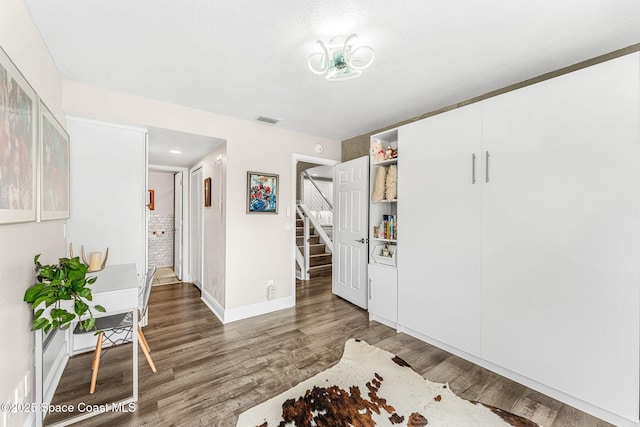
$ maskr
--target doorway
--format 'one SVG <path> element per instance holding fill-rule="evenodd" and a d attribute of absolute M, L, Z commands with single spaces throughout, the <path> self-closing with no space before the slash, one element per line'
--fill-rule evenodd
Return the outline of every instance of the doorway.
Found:
<path fill-rule="evenodd" d="M 183 214 L 185 210 L 187 193 L 183 188 L 184 177 L 187 171 L 183 168 L 153 165 L 149 165 L 148 176 L 149 202 L 147 236 L 148 247 L 147 251 L 148 265 L 155 265 L 157 270 L 154 280 L 154 285 L 165 285 L 179 283 L 184 280 L 186 251 L 186 237 L 184 232 L 186 222 Z"/>
<path fill-rule="evenodd" d="M 333 218 L 332 210 L 333 180 L 333 168 L 341 162 L 335 160 L 303 155 L 293 154 L 293 182 L 295 182 L 292 204 L 295 208 L 292 214 L 296 228 L 292 241 L 292 248 L 295 258 L 293 275 L 294 277 L 292 294 L 296 299 L 296 284 L 303 283 L 317 275 L 328 275 L 328 280 L 331 280 L 331 249 L 326 248 L 325 238 L 331 239 Z M 316 225 L 309 224 L 305 235 L 304 228 L 305 217 L 307 217 L 307 222 L 310 223 L 310 217 L 314 217 Z M 302 248 L 305 240 L 309 242 L 308 251 Z M 308 194 L 305 203 L 305 190 L 312 191 L 314 195 Z M 316 176 L 312 176 L 315 172 Z"/>

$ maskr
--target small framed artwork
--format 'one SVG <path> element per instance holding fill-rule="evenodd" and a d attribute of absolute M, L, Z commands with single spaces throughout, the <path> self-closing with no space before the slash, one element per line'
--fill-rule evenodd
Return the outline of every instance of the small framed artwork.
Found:
<path fill-rule="evenodd" d="M 40 107 L 40 152 L 41 174 L 40 201 L 40 211 L 39 216 L 40 220 L 69 219 L 69 188 L 70 182 L 69 178 L 70 158 L 69 136 L 47 107 L 41 102 Z"/>
<path fill-rule="evenodd" d="M 37 221 L 37 160 L 38 108 L 39 102 L 35 92 L 4 51 L 0 47 L 0 209 L 0 224 L 22 222 Z"/>
<path fill-rule="evenodd" d="M 207 207 L 211 207 L 211 179 L 212 178 L 208 177 L 204 179 L 204 206 Z"/>
<path fill-rule="evenodd" d="M 278 175 L 274 174 L 261 173 L 257 172 L 247 172 L 247 213 L 266 213 L 277 214 L 278 210 Z"/>
<path fill-rule="evenodd" d="M 149 199 L 148 204 L 149 210 L 154 210 L 155 208 L 155 190 L 148 190 Z"/>

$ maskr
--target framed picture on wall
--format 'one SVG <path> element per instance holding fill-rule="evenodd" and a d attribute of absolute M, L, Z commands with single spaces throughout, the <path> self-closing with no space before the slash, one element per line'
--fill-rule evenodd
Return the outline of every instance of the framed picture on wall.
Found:
<path fill-rule="evenodd" d="M 7 223 L 35 221 L 37 217 L 37 166 L 36 161 L 37 157 L 38 101 L 37 95 L 4 51 L 0 47 L 0 224 Z"/>
<path fill-rule="evenodd" d="M 278 175 L 274 174 L 261 173 L 257 172 L 247 172 L 247 213 L 266 213 L 277 214 L 278 210 Z"/>
<path fill-rule="evenodd" d="M 211 207 L 211 179 L 212 178 L 208 177 L 204 179 L 204 206 L 207 207 Z"/>
<path fill-rule="evenodd" d="M 40 157 L 41 171 L 40 204 L 40 220 L 69 219 L 69 205 L 70 183 L 69 179 L 70 155 L 69 136 L 47 107 L 41 102 L 40 107 Z"/>

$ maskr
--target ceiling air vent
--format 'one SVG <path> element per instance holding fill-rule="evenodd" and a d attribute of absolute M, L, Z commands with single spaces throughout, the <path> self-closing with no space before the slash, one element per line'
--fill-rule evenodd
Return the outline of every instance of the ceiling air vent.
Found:
<path fill-rule="evenodd" d="M 273 118 L 265 116 L 259 116 L 255 119 L 258 121 L 270 124 L 275 124 L 279 122 L 281 120 L 279 119 Z"/>

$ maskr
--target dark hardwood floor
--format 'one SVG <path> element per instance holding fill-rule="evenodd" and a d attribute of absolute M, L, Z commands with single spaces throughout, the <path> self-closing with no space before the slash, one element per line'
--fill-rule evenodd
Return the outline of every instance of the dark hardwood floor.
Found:
<path fill-rule="evenodd" d="M 533 420 L 547 427 L 602 427 L 611 425 L 425 343 L 375 322 L 369 322 L 366 312 L 331 294 L 331 278 L 322 277 L 297 284 L 297 303 L 296 308 L 222 325 L 200 299 L 200 292 L 191 283 L 153 287 L 149 309 L 149 324 L 144 330 L 158 371 L 153 375 L 141 352 L 139 360 L 139 400 L 133 413 L 104 413 L 75 425 L 85 426 L 234 426 L 240 413 L 335 364 L 341 358 L 344 342 L 349 338 L 359 338 L 402 357 L 426 378 L 438 382 L 449 382 L 452 390 L 460 396 L 502 408 Z M 131 390 L 131 346 L 122 345 L 103 356 L 95 395 L 89 396 L 91 354 L 77 355 L 70 360 L 54 398 L 54 404 L 88 404 L 111 403 L 126 396 Z M 61 421 L 63 414 L 54 413 L 45 418 L 45 426 Z"/>

